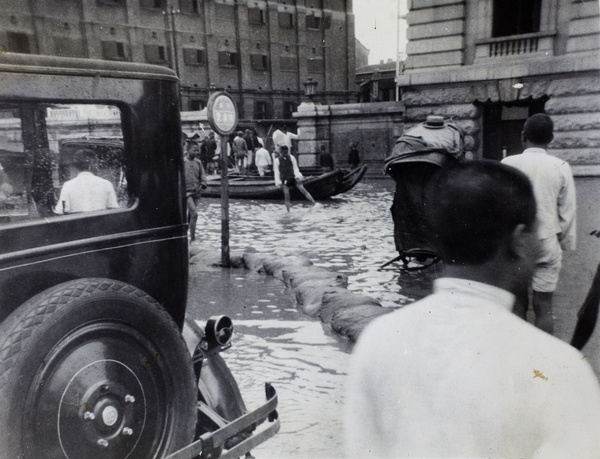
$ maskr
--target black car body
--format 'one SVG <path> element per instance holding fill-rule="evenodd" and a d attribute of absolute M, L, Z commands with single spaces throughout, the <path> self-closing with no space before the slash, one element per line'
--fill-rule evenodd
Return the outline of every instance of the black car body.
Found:
<path fill-rule="evenodd" d="M 185 317 L 188 274 L 188 248 L 177 76 L 171 70 L 158 66 L 3 53 L 0 57 L 0 421 L 6 428 L 0 435 L 0 457 L 140 457 L 218 457 L 237 457 L 278 431 L 275 393 L 269 387 L 268 402 L 253 413 L 246 413 L 237 385 L 217 352 L 229 346 L 232 324 L 225 316 L 211 321 L 206 332 Z M 88 176 L 112 190 L 118 204 L 99 209 L 84 198 L 89 181 L 79 181 L 67 195 L 65 183 L 81 177 L 74 158 L 77 150 L 85 150 L 90 158 Z M 260 434 L 253 429 L 268 417 L 270 422 Z"/>

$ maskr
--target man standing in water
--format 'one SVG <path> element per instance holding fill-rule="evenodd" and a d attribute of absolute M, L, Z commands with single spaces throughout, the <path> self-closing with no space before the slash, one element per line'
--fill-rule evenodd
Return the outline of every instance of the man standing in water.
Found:
<path fill-rule="evenodd" d="M 280 156 L 275 158 L 273 168 L 274 168 L 275 184 L 282 187 L 284 194 L 285 203 L 287 211 L 290 212 L 291 205 L 290 202 L 290 188 L 293 187 L 297 188 L 314 206 L 316 203 L 314 199 L 302 184 L 303 177 L 299 170 L 296 159 L 291 155 L 287 146 L 283 144 L 280 148 Z"/>
<path fill-rule="evenodd" d="M 568 163 L 547 153 L 546 148 L 553 138 L 553 121 L 548 115 L 539 113 L 528 118 L 523 126 L 522 139 L 525 149 L 521 154 L 506 157 L 502 162 L 518 169 L 527 175 L 531 181 L 537 204 L 537 231 L 540 242 L 540 250 L 531 283 L 532 295 L 532 304 L 535 315 L 535 325 L 552 335 L 554 329 L 552 307 L 553 293 L 557 285 L 562 262 L 562 250 L 574 250 L 576 243 L 576 195 L 574 181 L 570 167 Z M 517 297 L 515 305 L 515 313 L 525 319 L 528 308 L 528 292 L 526 288 Z"/>
<path fill-rule="evenodd" d="M 537 257 L 536 205 L 530 180 L 517 169 L 491 161 L 472 161 L 444 169 L 432 178 L 426 196 L 428 217 L 445 263 L 445 276 L 435 280 L 433 294 L 376 319 L 363 331 L 353 351 L 347 387 L 346 444 L 349 457 L 446 458 L 596 458 L 600 449 L 600 387 L 594 372 L 582 354 L 566 343 L 540 330 L 512 313 L 514 298 L 529 282 Z"/>
<path fill-rule="evenodd" d="M 186 193 L 188 216 L 190 244 L 195 241 L 195 235 L 196 225 L 198 217 L 197 206 L 198 201 L 201 195 L 201 190 L 206 188 L 207 184 L 207 178 L 202 164 L 198 158 L 200 151 L 200 147 L 197 143 L 192 141 L 187 144 L 187 153 L 184 159 L 184 164 L 186 187 Z"/>

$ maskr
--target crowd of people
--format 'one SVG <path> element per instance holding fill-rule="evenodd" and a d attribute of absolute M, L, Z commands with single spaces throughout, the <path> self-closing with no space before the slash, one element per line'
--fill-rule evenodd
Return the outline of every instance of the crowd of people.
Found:
<path fill-rule="evenodd" d="M 294 141 L 299 139 L 299 135 L 288 131 L 286 124 L 272 131 L 268 132 L 266 138 L 261 137 L 255 128 L 236 131 L 230 138 L 226 139 L 227 159 L 227 167 L 230 172 L 245 174 L 257 174 L 261 176 L 274 176 L 274 160 L 280 155 L 281 147 L 285 146 L 290 154 L 297 159 L 298 155 Z M 191 136 L 186 136 L 188 142 L 197 142 L 200 148 L 199 158 L 207 174 L 217 174 L 220 170 L 220 146 L 216 139 L 214 133 L 210 132 L 207 136 L 202 137 L 197 133 Z M 320 145 L 317 155 L 318 159 L 316 166 L 324 172 L 332 171 L 336 168 L 334 156 L 327 150 L 326 145 Z M 357 141 L 350 144 L 348 159 L 348 164 L 351 169 L 359 167 L 360 161 Z"/>

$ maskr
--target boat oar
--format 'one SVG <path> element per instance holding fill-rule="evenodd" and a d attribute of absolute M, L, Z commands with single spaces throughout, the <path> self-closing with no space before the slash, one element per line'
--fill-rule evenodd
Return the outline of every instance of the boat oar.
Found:
<path fill-rule="evenodd" d="M 583 303 L 578 312 L 578 320 L 571 341 L 571 345 L 580 350 L 586 345 L 594 330 L 598 316 L 600 304 L 600 265 L 598 265 L 592 284 Z"/>

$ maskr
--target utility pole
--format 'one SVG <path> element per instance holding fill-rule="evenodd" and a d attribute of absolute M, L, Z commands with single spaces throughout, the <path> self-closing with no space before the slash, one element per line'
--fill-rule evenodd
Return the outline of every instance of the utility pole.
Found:
<path fill-rule="evenodd" d="M 175 19 L 175 15 L 180 13 L 180 10 L 173 7 L 174 6 L 169 6 L 167 10 L 163 12 L 168 25 L 171 51 L 170 56 L 173 67 L 173 69 L 180 78 L 179 65 L 177 43 L 176 32 Z"/>

